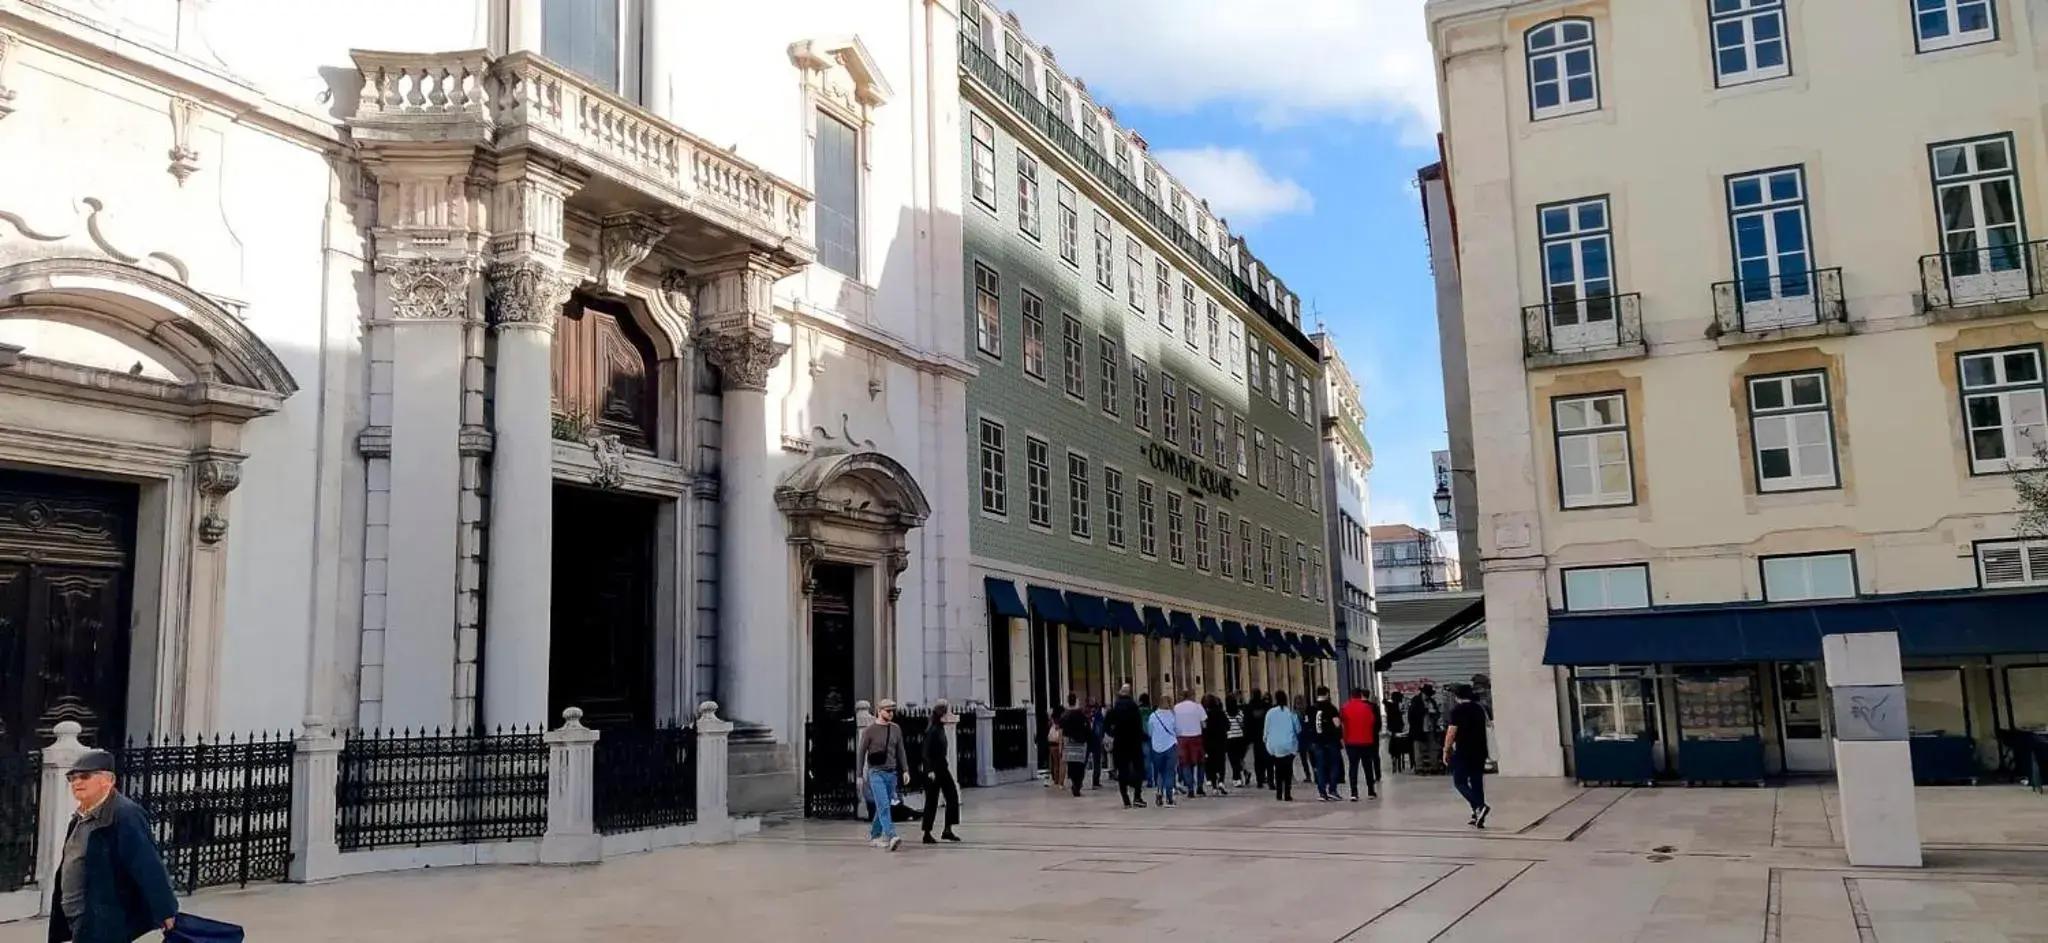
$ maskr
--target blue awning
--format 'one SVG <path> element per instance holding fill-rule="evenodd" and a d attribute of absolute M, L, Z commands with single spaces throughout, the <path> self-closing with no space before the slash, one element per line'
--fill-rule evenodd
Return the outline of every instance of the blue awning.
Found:
<path fill-rule="evenodd" d="M 1063 594 L 1060 590 L 1034 585 L 1030 585 L 1027 591 L 1031 609 L 1037 617 L 1048 622 L 1069 623 L 1072 618 L 1067 608 Z"/>
<path fill-rule="evenodd" d="M 1304 655 L 1301 636 L 1294 632 L 1283 632 L 1282 637 L 1285 654 Z"/>
<path fill-rule="evenodd" d="M 1107 605 L 1113 627 L 1118 630 L 1135 634 L 1146 634 L 1148 630 L 1133 604 L 1125 600 L 1109 599 Z"/>
<path fill-rule="evenodd" d="M 1170 614 L 1170 622 L 1175 632 L 1182 640 L 1192 642 L 1199 641 L 1202 633 L 1193 616 L 1187 612 L 1176 610 Z"/>
<path fill-rule="evenodd" d="M 1154 636 L 1169 640 L 1175 637 L 1175 631 L 1168 621 L 1164 611 L 1158 606 L 1146 606 L 1143 610 L 1144 623 Z"/>
<path fill-rule="evenodd" d="M 1223 635 L 1223 643 L 1228 647 L 1243 648 L 1248 646 L 1248 639 L 1244 627 L 1238 622 L 1231 620 L 1224 620 L 1221 624 Z"/>
<path fill-rule="evenodd" d="M 1213 617 L 1203 616 L 1199 620 L 1203 641 L 1219 644 L 1223 644 L 1224 638 L 1223 631 L 1217 619 Z"/>
<path fill-rule="evenodd" d="M 1070 591 L 1066 595 L 1066 600 L 1070 614 L 1078 625 L 1085 628 L 1107 630 L 1113 628 L 1104 597 Z"/>
<path fill-rule="evenodd" d="M 1265 639 L 1265 630 L 1254 624 L 1247 623 L 1245 627 L 1246 640 L 1245 644 L 1247 649 L 1253 651 L 1264 651 L 1267 647 Z"/>
<path fill-rule="evenodd" d="M 1339 657 L 1339 653 L 1336 647 L 1330 639 L 1318 639 L 1324 654 L 1328 658 L 1336 661 Z"/>
<path fill-rule="evenodd" d="M 987 576 L 984 582 L 987 599 L 995 614 L 1000 617 L 1013 618 L 1025 618 L 1029 616 L 1029 612 L 1022 601 L 1015 586 L 1011 581 Z"/>
<path fill-rule="evenodd" d="M 1871 631 L 1897 631 L 1904 657 L 1953 657 L 2048 653 L 2048 593 L 1965 593 L 1918 594 L 1791 605 L 1746 604 L 1592 614 L 1552 613 L 1544 660 L 1550 665 L 1677 664 L 1820 660 L 1822 635 Z"/>
<path fill-rule="evenodd" d="M 1287 641 L 1286 636 L 1280 629 L 1268 627 L 1265 631 L 1266 649 L 1277 654 L 1287 654 L 1292 650 Z"/>

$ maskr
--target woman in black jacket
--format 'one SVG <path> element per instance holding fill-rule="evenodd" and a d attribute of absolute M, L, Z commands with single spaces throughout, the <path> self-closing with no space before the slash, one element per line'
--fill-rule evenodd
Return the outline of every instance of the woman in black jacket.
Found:
<path fill-rule="evenodd" d="M 1249 734 L 1254 761 L 1254 772 L 1257 788 L 1267 788 L 1271 758 L 1264 741 L 1265 717 L 1270 706 L 1266 695 L 1254 687 L 1244 714 L 1244 722 Z"/>
<path fill-rule="evenodd" d="M 941 797 L 947 809 L 942 839 L 953 842 L 962 841 L 953 831 L 959 822 L 959 791 L 948 760 L 949 751 L 944 720 L 951 712 L 946 700 L 939 700 L 933 706 L 928 727 L 923 739 L 922 760 L 927 775 L 922 818 L 923 844 L 937 844 L 932 834 Z"/>
<path fill-rule="evenodd" d="M 1213 693 L 1204 696 L 1201 702 L 1205 710 L 1206 720 L 1202 734 L 1204 742 L 1204 771 L 1208 789 L 1219 795 L 1227 795 L 1223 780 L 1227 753 L 1227 718 L 1221 700 Z"/>

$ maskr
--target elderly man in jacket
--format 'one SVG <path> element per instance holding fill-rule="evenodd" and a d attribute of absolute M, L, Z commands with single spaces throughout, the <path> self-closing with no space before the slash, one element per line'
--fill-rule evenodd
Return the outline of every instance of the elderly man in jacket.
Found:
<path fill-rule="evenodd" d="M 54 886 L 56 906 L 49 923 L 50 943 L 129 943 L 155 930 L 170 930 L 179 911 L 171 883 L 150 831 L 147 815 L 138 804 L 115 790 L 114 756 L 101 749 L 83 753 L 66 778 L 78 808 L 67 829 Z"/>

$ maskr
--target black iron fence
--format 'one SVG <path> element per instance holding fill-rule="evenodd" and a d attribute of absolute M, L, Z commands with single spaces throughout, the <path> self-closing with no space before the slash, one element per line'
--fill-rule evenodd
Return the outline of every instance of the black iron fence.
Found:
<path fill-rule="evenodd" d="M 595 745 L 593 761 L 595 826 L 601 834 L 610 834 L 692 824 L 697 820 L 697 739 L 695 725 L 642 728 L 605 729 Z"/>
<path fill-rule="evenodd" d="M 0 755 L 0 893 L 15 891 L 35 883 L 37 854 L 41 763 L 40 754 L 34 751 L 20 754 Z"/>
<path fill-rule="evenodd" d="M 538 730 L 527 728 L 488 733 L 360 732 L 349 735 L 340 753 L 337 793 L 337 844 L 341 851 L 448 843 L 473 843 L 540 838 L 547 826 L 549 749 Z"/>
<path fill-rule="evenodd" d="M 856 819 L 861 799 L 854 780 L 858 767 L 854 757 L 857 726 L 855 718 L 849 715 L 842 717 L 812 718 L 806 721 L 806 755 L 804 788 L 805 816 L 813 818 Z"/>
<path fill-rule="evenodd" d="M 1030 723 L 1029 708 L 1023 707 L 996 708 L 993 724 L 992 761 L 993 768 L 998 771 L 1025 769 L 1029 762 L 1029 749 Z"/>
<path fill-rule="evenodd" d="M 146 810 L 171 880 L 186 894 L 203 887 L 286 880 L 289 868 L 293 780 L 293 737 L 281 733 L 240 738 L 167 738 L 131 742 L 116 758 L 121 791 Z"/>
<path fill-rule="evenodd" d="M 955 744 L 955 761 L 954 778 L 959 786 L 970 787 L 979 785 L 979 752 L 978 723 L 975 711 L 969 710 L 961 715 L 958 723 L 954 726 Z"/>

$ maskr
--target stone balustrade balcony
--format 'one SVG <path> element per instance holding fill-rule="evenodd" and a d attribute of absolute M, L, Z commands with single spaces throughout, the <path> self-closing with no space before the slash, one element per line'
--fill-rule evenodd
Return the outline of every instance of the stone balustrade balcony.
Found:
<path fill-rule="evenodd" d="M 485 51 L 403 52 L 356 50 L 350 52 L 363 84 L 347 123 L 358 142 L 394 150 L 467 141 L 502 152 L 534 151 L 580 170 L 588 179 L 570 203 L 599 217 L 620 213 L 644 213 L 671 226 L 668 239 L 683 257 L 708 258 L 747 247 L 769 251 L 796 265 L 815 259 L 812 195 L 803 188 L 754 166 L 537 54 L 523 51 L 495 57 Z"/>

